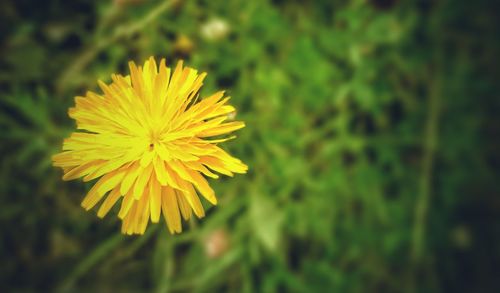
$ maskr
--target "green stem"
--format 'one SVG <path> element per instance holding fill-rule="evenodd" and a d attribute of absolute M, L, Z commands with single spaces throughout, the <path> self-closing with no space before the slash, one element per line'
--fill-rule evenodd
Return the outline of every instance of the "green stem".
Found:
<path fill-rule="evenodd" d="M 92 253 L 84 258 L 61 284 L 57 289 L 56 292 L 70 292 L 73 287 L 80 277 L 81 278 L 86 273 L 101 260 L 107 256 L 112 250 L 126 239 L 126 237 L 120 234 L 116 234 L 108 239 L 103 243 L 96 248 Z"/>
<path fill-rule="evenodd" d="M 117 27 L 112 35 L 108 38 L 102 38 L 98 41 L 93 43 L 81 53 L 69 67 L 64 70 L 58 79 L 56 85 L 57 90 L 59 93 L 66 89 L 76 75 L 80 72 L 103 50 L 107 48 L 112 44 L 121 39 L 129 37 L 140 31 L 157 18 L 169 8 L 180 0 L 167 0 L 162 2 L 156 7 L 151 10 L 145 17 L 136 22 L 130 24 Z"/>
<path fill-rule="evenodd" d="M 413 262 L 417 264 L 421 262 L 424 251 L 427 218 L 430 201 L 432 194 L 431 188 L 433 173 L 434 160 L 438 142 L 438 128 L 440 111 L 441 97 L 442 93 L 441 88 L 442 83 L 440 79 L 441 70 L 440 66 L 436 66 L 433 71 L 437 73 L 430 82 L 430 88 L 428 110 L 428 117 L 426 124 L 423 148 L 424 151 L 422 165 L 422 171 L 419 184 L 419 196 L 415 208 L 415 218 L 413 230 L 413 239 L 411 256 Z M 437 55 L 434 59 L 437 64 L 441 59 L 440 53 L 441 49 L 436 47 Z"/>

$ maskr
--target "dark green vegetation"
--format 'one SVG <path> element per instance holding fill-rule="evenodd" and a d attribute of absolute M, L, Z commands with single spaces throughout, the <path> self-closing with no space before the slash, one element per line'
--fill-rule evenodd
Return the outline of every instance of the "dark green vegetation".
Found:
<path fill-rule="evenodd" d="M 68 1 L 0 1 L 0 206 L 0 290 L 45 291 L 49 290 L 95 292 L 138 291 L 328 292 L 478 292 L 499 291 L 500 233 L 500 193 L 498 188 L 499 146 L 499 22 L 490 1 L 267 1 Z M 83 210 L 79 204 L 90 185 L 77 181 L 61 182 L 62 171 L 51 167 L 50 158 L 75 126 L 66 113 L 75 96 L 97 89 L 96 79 L 109 81 L 111 72 L 127 73 L 127 60 L 142 62 L 151 55 L 168 58 L 170 64 L 181 58 L 189 65 L 209 73 L 202 93 L 208 94 L 220 88 L 226 88 L 247 127 L 237 133 L 239 137 L 223 146 L 250 166 L 249 174 L 217 181 L 210 180 L 221 202 L 217 207 L 209 209 L 206 219 L 185 224 L 185 232 L 177 237 L 169 235 L 164 224 L 150 226 L 143 237 L 120 236 L 116 210 L 103 220 Z M 230 31 L 210 36 L 214 18 L 224 21 Z"/>

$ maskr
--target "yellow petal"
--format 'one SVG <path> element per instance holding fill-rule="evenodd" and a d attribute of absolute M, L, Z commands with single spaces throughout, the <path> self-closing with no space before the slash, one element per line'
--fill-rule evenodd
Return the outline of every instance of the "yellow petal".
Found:
<path fill-rule="evenodd" d="M 149 189 L 150 195 L 150 203 L 151 217 L 151 221 L 154 223 L 158 223 L 160 218 L 161 212 L 161 186 L 159 182 L 153 177 L 152 177 L 149 184 L 150 190 Z"/>
<path fill-rule="evenodd" d="M 100 207 L 97 214 L 99 218 L 103 218 L 110 210 L 115 204 L 121 196 L 120 191 L 118 188 L 114 188 L 108 195 Z"/>
<path fill-rule="evenodd" d="M 131 188 L 124 197 L 122 201 L 120 210 L 118 216 L 120 219 L 124 219 L 125 216 L 129 213 L 130 209 L 134 203 L 134 199 L 135 201 L 132 190 Z"/>
<path fill-rule="evenodd" d="M 189 170 L 188 171 L 190 175 L 194 180 L 194 182 L 193 182 L 196 187 L 205 198 L 214 205 L 218 204 L 217 203 L 217 200 L 215 196 L 215 194 L 213 190 L 209 185 L 205 178 L 195 171 Z"/>
<path fill-rule="evenodd" d="M 100 178 L 98 182 L 93 186 L 84 199 L 81 204 L 81 206 L 88 210 L 95 206 L 98 202 L 104 195 L 108 191 L 114 188 L 120 181 L 125 173 L 125 170 L 117 170 L 110 173 Z"/>
<path fill-rule="evenodd" d="M 187 166 L 187 168 L 189 168 L 197 171 L 202 173 L 206 176 L 216 179 L 220 178 L 219 177 L 217 174 L 213 173 L 201 164 L 202 163 L 196 162 L 184 162 L 183 164 Z"/>
<path fill-rule="evenodd" d="M 235 121 L 237 122 L 231 122 L 223 124 L 201 132 L 198 136 L 201 137 L 207 137 L 219 135 L 228 133 L 242 128 L 246 126 L 245 125 L 244 123 L 240 121 Z"/>
<path fill-rule="evenodd" d="M 191 217 L 192 212 L 190 207 L 189 204 L 185 198 L 185 196 L 176 191 L 176 197 L 182 217 L 186 220 L 189 220 Z"/>
<path fill-rule="evenodd" d="M 177 202 L 177 197 L 175 191 L 171 187 L 167 186 L 162 186 L 162 197 L 161 201 L 162 207 L 162 211 L 166 222 L 169 229 L 170 233 L 174 234 L 175 232 L 180 233 L 182 230 L 182 226 L 181 226 L 179 206 Z"/>
<path fill-rule="evenodd" d="M 136 199 L 140 199 L 144 192 L 146 184 L 147 184 L 150 178 L 152 172 L 153 166 L 151 163 L 148 167 L 142 170 L 141 171 L 136 182 L 134 186 L 134 198 Z"/>
<path fill-rule="evenodd" d="M 130 166 L 127 171 L 127 173 L 124 178 L 122 184 L 121 182 L 120 190 L 121 194 L 125 194 L 127 193 L 139 174 L 140 170 L 140 165 L 136 162 Z"/>
<path fill-rule="evenodd" d="M 178 194 L 182 194 L 184 199 L 188 202 L 190 206 L 193 210 L 196 216 L 200 218 L 204 217 L 205 216 L 204 209 L 194 188 L 192 184 L 186 181 L 181 179 L 180 183 L 184 190 L 187 190 L 184 192 L 178 192 Z"/>
<path fill-rule="evenodd" d="M 63 180 L 67 181 L 70 180 L 78 178 L 87 174 L 93 172 L 103 165 L 106 161 L 102 160 L 97 160 L 95 161 L 91 161 L 85 164 L 73 168 L 69 171 L 63 176 Z"/>
<path fill-rule="evenodd" d="M 149 192 L 149 191 L 144 189 L 144 193 L 141 197 L 137 205 L 136 224 L 134 231 L 134 233 L 139 234 L 143 234 L 146 229 L 150 216 Z"/>

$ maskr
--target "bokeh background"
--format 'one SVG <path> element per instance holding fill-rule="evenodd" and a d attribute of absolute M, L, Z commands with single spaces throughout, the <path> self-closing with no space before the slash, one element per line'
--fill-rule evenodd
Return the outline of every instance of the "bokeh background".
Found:
<path fill-rule="evenodd" d="M 247 1 L 171 1 L 125 0 L 105 1 L 21 1 L 0 1 L 0 290 L 31 292 L 192 292 L 500 292 L 499 100 L 499 5 L 493 1 L 412 1 L 382 0 L 302 1 L 257 0 Z M 74 104 L 73 97 L 97 88 L 97 79 L 109 82 L 111 73 L 126 73 L 129 59 L 141 63 L 150 56 L 166 57 L 170 65 L 182 58 L 187 64 L 208 73 L 202 95 L 226 88 L 238 110 L 235 117 L 248 125 L 238 133 L 238 139 L 223 144 L 225 148 L 251 166 L 248 174 L 211 182 L 221 202 L 209 210 L 206 218 L 185 223 L 185 233 L 171 236 L 163 223 L 150 226 L 143 237 L 122 237 L 115 211 L 102 221 L 79 206 L 90 184 L 61 181 L 62 171 L 51 166 L 51 155 L 61 150 L 62 141 L 75 127 L 66 110 Z"/>

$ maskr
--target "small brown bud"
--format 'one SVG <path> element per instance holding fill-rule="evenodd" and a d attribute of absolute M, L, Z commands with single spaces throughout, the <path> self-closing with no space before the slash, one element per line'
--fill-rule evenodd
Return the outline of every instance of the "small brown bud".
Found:
<path fill-rule="evenodd" d="M 210 258 L 217 258 L 224 254 L 228 250 L 230 246 L 229 242 L 229 238 L 225 229 L 218 229 L 209 234 L 205 241 L 205 249 L 206 255 Z"/>

